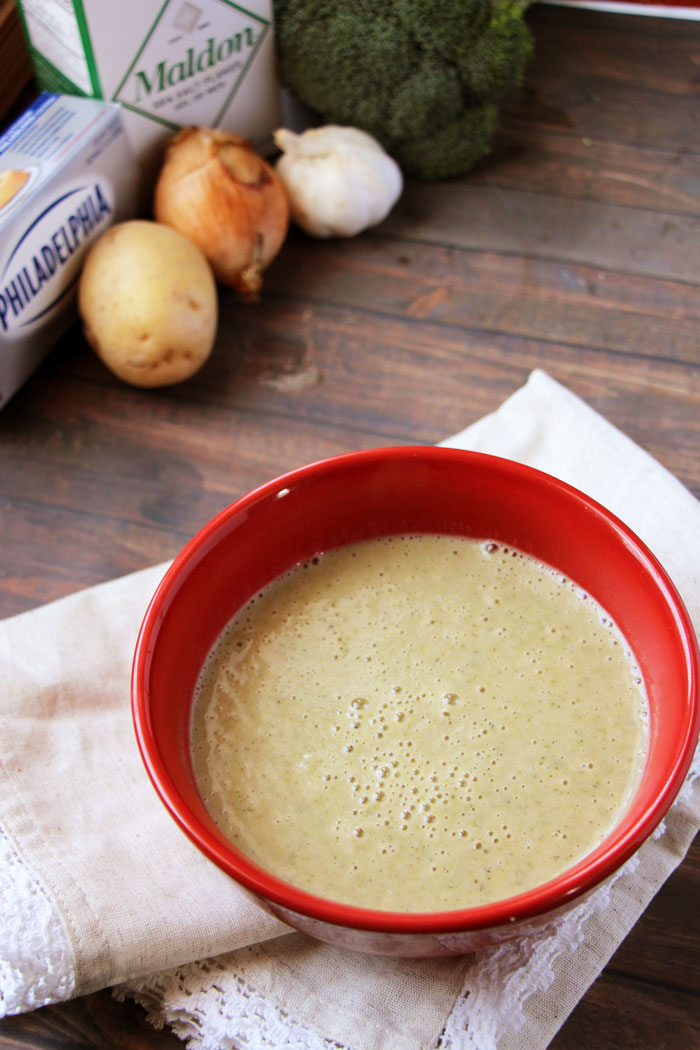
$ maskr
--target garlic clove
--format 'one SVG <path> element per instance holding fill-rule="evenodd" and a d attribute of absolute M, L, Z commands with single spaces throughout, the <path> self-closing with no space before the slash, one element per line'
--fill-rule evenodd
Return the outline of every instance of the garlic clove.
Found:
<path fill-rule="evenodd" d="M 327 125 L 297 134 L 287 129 L 278 129 L 274 134 L 275 143 L 283 152 L 275 167 L 288 193 L 292 220 L 314 237 L 349 237 L 381 222 L 389 212 L 402 192 L 403 182 L 400 168 L 372 136 L 360 129 L 335 125 Z"/>

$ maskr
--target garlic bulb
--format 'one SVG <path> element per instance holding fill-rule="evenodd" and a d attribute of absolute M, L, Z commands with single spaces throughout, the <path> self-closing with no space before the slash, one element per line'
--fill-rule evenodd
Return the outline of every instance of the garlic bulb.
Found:
<path fill-rule="evenodd" d="M 403 182 L 400 168 L 372 136 L 354 127 L 327 125 L 298 134 L 286 129 L 279 129 L 274 134 L 275 143 L 283 153 L 276 166 L 276 170 L 285 186 L 289 197 L 292 220 L 314 237 L 349 237 L 383 221 L 402 192 Z"/>
<path fill-rule="evenodd" d="M 246 139 L 225 130 L 190 127 L 181 130 L 167 145 L 163 164 L 155 187 L 154 214 L 156 220 L 177 230 L 195 242 L 208 259 L 219 281 L 234 288 L 242 299 L 257 300 L 262 283 L 262 273 L 279 251 L 287 234 L 289 219 L 289 204 L 285 190 L 275 170 L 257 154 Z"/>

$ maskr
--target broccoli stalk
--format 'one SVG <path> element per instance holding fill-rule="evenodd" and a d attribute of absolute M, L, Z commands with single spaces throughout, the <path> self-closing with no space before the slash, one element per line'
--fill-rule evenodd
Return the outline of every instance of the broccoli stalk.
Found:
<path fill-rule="evenodd" d="M 356 126 L 372 134 L 409 174 L 425 180 L 441 179 L 466 172 L 489 151 L 498 120 L 499 102 L 520 83 L 532 48 L 531 35 L 522 15 L 528 0 L 344 0 L 273 0 L 281 82 L 325 122 Z"/>

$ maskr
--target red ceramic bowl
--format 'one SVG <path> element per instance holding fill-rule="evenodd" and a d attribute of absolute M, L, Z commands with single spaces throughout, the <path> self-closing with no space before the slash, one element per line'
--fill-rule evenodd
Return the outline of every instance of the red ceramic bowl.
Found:
<path fill-rule="evenodd" d="M 698 647 L 690 620 L 672 583 L 653 555 L 623 523 L 582 493 L 545 474 L 501 458 L 444 448 L 408 447 L 352 453 L 302 467 L 260 487 L 223 511 L 197 534 L 174 561 L 150 603 L 138 638 L 133 669 L 133 712 L 137 737 L 146 768 L 162 801 L 187 835 L 215 864 L 256 895 L 268 909 L 294 927 L 341 946 L 385 954 L 412 956 L 444 955 L 474 950 L 532 929 L 597 886 L 623 864 L 659 823 L 679 790 L 690 763 L 698 735 Z M 554 880 L 515 897 L 482 906 L 437 913 L 396 913 L 359 908 L 311 895 L 284 882 L 252 863 L 223 836 L 206 812 L 193 776 L 189 744 L 191 699 L 199 671 L 218 635 L 240 606 L 268 582 L 299 561 L 336 546 L 374 536 L 424 531 L 496 539 L 534 555 L 573 578 L 610 613 L 630 642 L 644 677 L 650 702 L 650 749 L 641 785 L 618 827 L 589 856 Z"/>

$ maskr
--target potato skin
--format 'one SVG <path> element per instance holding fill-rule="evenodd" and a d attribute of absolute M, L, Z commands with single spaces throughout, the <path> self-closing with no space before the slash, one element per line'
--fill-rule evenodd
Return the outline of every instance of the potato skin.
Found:
<path fill-rule="evenodd" d="M 146 220 L 130 220 L 111 227 L 93 245 L 84 264 L 78 287 L 78 306 L 86 338 L 107 367 L 127 383 L 142 387 L 156 387 L 180 382 L 194 374 L 208 358 L 215 340 L 218 316 L 217 287 L 211 267 L 198 247 L 174 229 Z"/>

